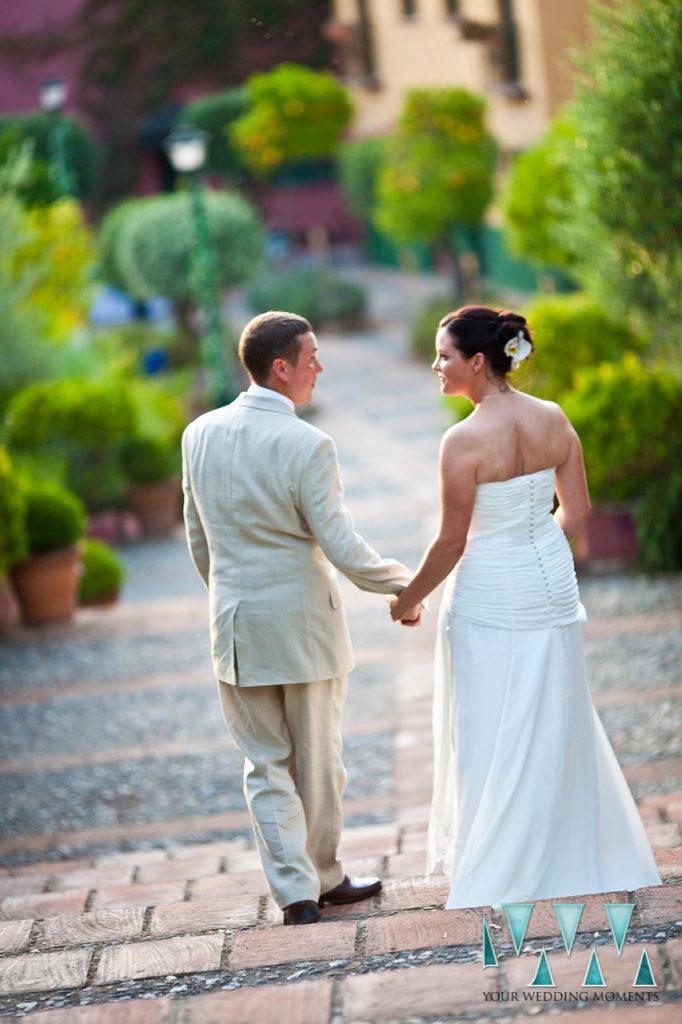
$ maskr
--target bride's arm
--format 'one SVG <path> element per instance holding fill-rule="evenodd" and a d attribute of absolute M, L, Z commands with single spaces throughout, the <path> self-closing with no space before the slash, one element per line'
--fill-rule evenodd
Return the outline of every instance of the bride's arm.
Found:
<path fill-rule="evenodd" d="M 556 491 L 559 502 L 559 506 L 554 514 L 554 518 L 566 535 L 568 539 L 572 540 L 582 525 L 590 510 L 590 503 L 583 458 L 580 441 L 573 427 L 567 422 L 570 433 L 570 442 L 568 458 L 556 470 Z"/>
<path fill-rule="evenodd" d="M 416 607 L 453 569 L 465 548 L 476 492 L 476 461 L 473 453 L 463 450 L 462 443 L 454 430 L 447 433 L 442 442 L 439 461 L 440 469 L 441 519 L 439 533 L 432 542 L 423 557 L 418 570 L 411 582 L 391 604 L 391 615 L 394 620 L 399 620 Z"/>

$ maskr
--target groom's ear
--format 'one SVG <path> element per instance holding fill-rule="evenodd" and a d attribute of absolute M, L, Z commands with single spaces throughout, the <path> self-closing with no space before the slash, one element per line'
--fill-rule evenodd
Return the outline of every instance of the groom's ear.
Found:
<path fill-rule="evenodd" d="M 271 373 L 279 380 L 283 382 L 287 382 L 290 368 L 286 360 L 282 358 L 278 358 L 273 361 L 271 368 Z"/>

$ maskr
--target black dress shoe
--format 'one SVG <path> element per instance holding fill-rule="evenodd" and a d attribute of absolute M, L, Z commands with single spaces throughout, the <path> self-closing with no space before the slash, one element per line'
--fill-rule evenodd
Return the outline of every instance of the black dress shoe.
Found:
<path fill-rule="evenodd" d="M 351 903 L 369 898 L 379 892 L 383 886 L 380 878 L 364 878 L 352 880 L 346 875 L 342 882 L 332 890 L 321 895 L 318 903 L 344 904 Z"/>
<path fill-rule="evenodd" d="M 320 921 L 321 916 L 316 902 L 312 900 L 303 900 L 295 902 L 284 908 L 283 913 L 283 921 L 284 925 L 303 925 L 316 923 Z"/>

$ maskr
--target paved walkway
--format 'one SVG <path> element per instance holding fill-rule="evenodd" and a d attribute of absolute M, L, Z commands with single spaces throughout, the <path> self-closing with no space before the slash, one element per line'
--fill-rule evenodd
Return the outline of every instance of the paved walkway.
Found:
<path fill-rule="evenodd" d="M 435 613 L 420 630 L 404 630 L 389 622 L 384 600 L 343 585 L 359 665 L 351 680 L 346 720 L 346 758 L 349 770 L 344 857 L 352 873 L 381 872 L 385 891 L 370 903 L 325 913 L 319 928 L 281 930 L 281 917 L 267 896 L 249 833 L 241 792 L 240 759 L 226 737 L 217 706 L 207 650 L 205 597 L 179 536 L 127 549 L 130 575 L 121 606 L 108 611 L 80 612 L 73 626 L 39 632 L 19 631 L 0 646 L 0 710 L 2 714 L 0 878 L 0 1014 L 48 1024 L 206 1024 L 210 1023 L 357 1024 L 362 1021 L 502 1020 L 530 1010 L 526 1002 L 541 945 L 548 950 L 557 988 L 532 990 L 531 1012 L 561 1012 L 567 1024 L 579 1004 L 597 1021 L 619 1000 L 617 1020 L 679 1021 L 682 968 L 682 760 L 680 756 L 682 578 L 603 577 L 583 580 L 582 593 L 591 619 L 587 653 L 595 702 L 637 798 L 666 886 L 610 898 L 637 904 L 623 956 L 616 956 L 601 898 L 588 898 L 571 959 L 563 952 L 556 920 L 549 904 L 536 904 L 521 957 L 516 957 L 503 914 L 486 910 L 500 966 L 482 970 L 479 912 L 442 910 L 446 881 L 422 879 L 430 784 L 430 674 Z M 359 528 L 379 550 L 415 565 L 437 522 L 436 457 L 444 422 L 429 371 L 404 353 L 404 318 L 434 285 L 429 279 L 373 275 L 376 328 L 358 336 L 320 335 L 324 373 L 310 415 L 337 439 L 349 504 Z M 636 990 L 631 987 L 645 941 L 658 987 Z M 606 989 L 584 989 L 583 982 L 593 942 L 599 950 Z M 620 1005 L 642 993 L 656 1005 Z M 563 992 L 580 993 L 580 1001 L 555 1000 Z"/>

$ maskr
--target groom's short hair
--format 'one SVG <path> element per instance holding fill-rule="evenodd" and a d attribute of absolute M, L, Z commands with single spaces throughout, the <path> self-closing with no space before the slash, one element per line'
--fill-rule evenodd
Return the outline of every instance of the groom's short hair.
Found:
<path fill-rule="evenodd" d="M 288 312 L 280 311 L 269 311 L 254 317 L 245 327 L 239 340 L 239 356 L 245 368 L 256 383 L 262 384 L 268 379 L 274 359 L 281 358 L 296 366 L 301 346 L 300 336 L 312 331 L 312 327 L 307 319 Z"/>

